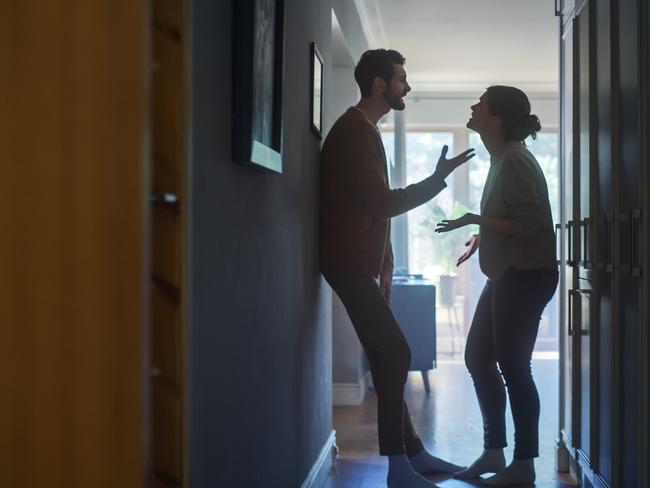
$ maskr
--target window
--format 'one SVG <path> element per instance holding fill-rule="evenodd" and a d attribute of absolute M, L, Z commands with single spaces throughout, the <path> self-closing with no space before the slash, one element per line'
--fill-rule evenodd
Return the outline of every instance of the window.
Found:
<path fill-rule="evenodd" d="M 441 241 L 435 233 L 435 226 L 440 219 L 451 214 L 454 204 L 453 192 L 445 191 L 429 202 L 413 210 L 407 214 L 408 224 L 408 268 L 411 273 L 420 274 L 432 279 L 448 270 L 449 253 L 440 245 Z M 448 145 L 450 154 L 454 154 L 454 138 L 452 132 L 406 132 L 406 184 L 415 183 L 431 175 L 434 171 L 444 145 Z M 447 178 L 448 187 L 453 188 L 453 174 Z"/>
<path fill-rule="evenodd" d="M 449 155 L 452 156 L 468 147 L 474 147 L 476 155 L 466 166 L 458 169 L 447 179 L 448 187 L 431 201 L 393 220 L 393 229 L 404 229 L 398 238 L 392 236 L 395 253 L 403 256 L 410 274 L 420 274 L 437 285 L 439 294 L 438 307 L 438 330 L 440 352 L 448 350 L 454 354 L 463 349 L 454 345 L 454 341 L 460 341 L 458 334 L 452 332 L 452 324 L 456 323 L 467 331 L 477 301 L 485 282 L 476 257 L 460 267 L 456 267 L 456 260 L 464 251 L 467 237 L 479 229 L 470 227 L 444 234 L 435 234 L 435 225 L 443 219 L 459 217 L 466 212 L 480 213 L 480 200 L 490 165 L 490 157 L 478 134 L 463 128 L 436 129 L 408 128 L 405 134 L 405 162 L 396 161 L 395 148 L 395 136 L 393 125 L 382 128 L 382 135 L 391 174 L 403 175 L 390 182 L 393 187 L 403 186 L 421 181 L 433 172 L 444 145 L 449 146 Z M 526 144 L 538 161 L 545 175 L 549 190 L 549 196 L 554 219 L 559 219 L 559 169 L 557 132 L 539 133 L 536 140 L 528 139 Z M 554 297 L 545 310 L 540 326 L 536 351 L 557 351 L 558 331 L 557 297 Z M 443 300 L 443 290 L 452 282 L 452 290 L 444 292 L 447 298 Z"/>

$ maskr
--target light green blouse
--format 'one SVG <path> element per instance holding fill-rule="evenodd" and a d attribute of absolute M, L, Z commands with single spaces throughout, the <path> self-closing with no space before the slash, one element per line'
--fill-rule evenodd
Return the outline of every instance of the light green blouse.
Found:
<path fill-rule="evenodd" d="M 479 260 L 482 272 L 491 280 L 499 279 L 508 268 L 525 269 L 556 269 L 556 249 L 554 229 L 546 181 L 542 170 L 535 158 L 521 142 L 508 142 L 500 156 L 491 159 L 491 165 L 481 198 L 481 215 L 515 220 L 516 234 L 508 236 L 496 232 L 484 226 L 480 226 Z"/>

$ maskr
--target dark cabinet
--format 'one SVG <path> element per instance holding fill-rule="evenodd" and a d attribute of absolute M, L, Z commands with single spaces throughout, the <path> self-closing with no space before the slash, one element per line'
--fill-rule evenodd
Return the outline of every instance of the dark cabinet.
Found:
<path fill-rule="evenodd" d="M 648 142 L 650 137 L 648 120 L 649 34 L 650 6 L 643 0 L 583 0 L 574 2 L 561 2 L 561 67 L 563 202 L 561 238 L 565 245 L 561 258 L 563 305 L 563 343 L 561 349 L 562 392 L 560 413 L 562 438 L 560 444 L 568 450 L 575 473 L 595 487 L 649 487 L 648 457 L 650 453 L 649 402 L 650 377 L 648 356 L 650 352 L 648 309 L 650 298 L 647 276 L 643 269 L 649 253 L 647 224 L 648 204 Z"/>

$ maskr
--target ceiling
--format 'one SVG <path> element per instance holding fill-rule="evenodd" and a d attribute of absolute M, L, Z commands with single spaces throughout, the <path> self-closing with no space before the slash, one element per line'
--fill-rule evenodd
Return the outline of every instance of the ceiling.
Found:
<path fill-rule="evenodd" d="M 559 27 L 552 0 L 355 0 L 370 47 L 388 47 L 399 50 L 407 59 L 406 67 L 409 80 L 415 91 L 479 91 L 492 84 L 511 84 L 528 91 L 556 93 L 558 89 Z"/>

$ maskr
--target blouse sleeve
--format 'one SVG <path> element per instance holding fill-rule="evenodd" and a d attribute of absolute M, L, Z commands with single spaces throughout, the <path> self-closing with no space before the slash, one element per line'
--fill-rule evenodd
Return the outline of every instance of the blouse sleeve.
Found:
<path fill-rule="evenodd" d="M 505 158 L 503 164 L 502 191 L 508 217 L 515 221 L 516 233 L 525 238 L 535 238 L 542 224 L 542 204 L 537 185 L 536 171 L 532 161 L 522 155 L 512 154 Z"/>

